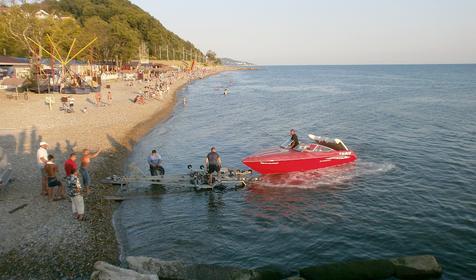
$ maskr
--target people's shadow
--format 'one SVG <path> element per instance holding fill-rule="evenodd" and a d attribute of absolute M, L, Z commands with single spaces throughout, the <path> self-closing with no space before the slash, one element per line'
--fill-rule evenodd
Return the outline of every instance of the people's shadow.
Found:
<path fill-rule="evenodd" d="M 0 175 L 7 166 L 13 169 L 12 177 L 15 179 L 10 187 L 5 189 L 2 195 L 8 196 L 9 192 L 19 191 L 25 188 L 31 188 L 32 195 L 39 193 L 40 180 L 37 170 L 37 151 L 42 140 L 48 142 L 42 135 L 38 135 L 37 128 L 33 126 L 31 129 L 24 129 L 20 131 L 15 131 L 7 132 L 0 130 Z M 48 153 L 53 155 L 55 159 L 55 163 L 60 167 L 77 146 L 77 143 L 72 144 L 70 140 L 66 140 L 63 147 L 61 142 L 49 143 L 51 148 Z M 63 169 L 59 167 L 59 178 L 63 176 Z M 35 184 L 37 180 L 39 184 Z"/>

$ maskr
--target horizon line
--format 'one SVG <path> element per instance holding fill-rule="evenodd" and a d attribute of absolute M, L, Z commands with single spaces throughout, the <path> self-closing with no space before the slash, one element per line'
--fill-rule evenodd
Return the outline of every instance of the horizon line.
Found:
<path fill-rule="evenodd" d="M 471 62 L 469 63 L 379 63 L 367 64 L 363 63 L 357 64 L 255 64 L 251 65 L 251 67 L 254 66 L 413 66 L 434 65 L 476 65 L 476 62 Z M 246 67 L 250 67 L 250 66 L 243 66 Z"/>

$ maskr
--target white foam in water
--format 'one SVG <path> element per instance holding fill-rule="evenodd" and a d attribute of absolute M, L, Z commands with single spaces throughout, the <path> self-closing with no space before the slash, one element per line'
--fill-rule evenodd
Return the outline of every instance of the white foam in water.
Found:
<path fill-rule="evenodd" d="M 386 173 L 396 168 L 396 165 L 392 163 L 387 162 L 383 163 L 377 163 L 371 162 L 361 161 L 357 163 L 358 167 L 358 171 L 357 175 L 361 176 L 377 174 L 382 173 Z"/>
<path fill-rule="evenodd" d="M 281 188 L 296 188 L 309 189 L 327 187 L 346 187 L 354 178 L 371 175 L 375 175 L 388 172 L 394 169 L 395 165 L 391 163 L 358 162 L 357 164 L 351 164 L 304 172 L 299 172 L 271 175 L 265 175 L 261 176 L 260 181 L 256 182 L 253 186 Z"/>

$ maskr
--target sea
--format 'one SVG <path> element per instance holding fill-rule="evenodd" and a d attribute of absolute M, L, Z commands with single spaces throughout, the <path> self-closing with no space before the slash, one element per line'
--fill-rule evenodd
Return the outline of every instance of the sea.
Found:
<path fill-rule="evenodd" d="M 243 189 L 229 191 L 195 192 L 187 188 L 169 188 L 141 184 L 130 187 L 136 192 L 145 194 L 122 202 L 114 214 L 114 221 L 123 256 L 147 256 L 168 260 L 250 268 L 274 266 L 291 273 L 307 266 L 353 260 L 391 258 L 401 256 L 429 254 L 436 256 L 444 271 L 443 279 L 476 279 L 476 65 L 373 65 L 351 66 L 263 66 L 251 71 L 232 71 L 192 82 L 179 92 L 175 110 L 169 118 L 158 125 L 134 147 L 125 168 L 128 174 L 148 173 L 146 158 L 152 149 L 157 149 L 163 158 L 166 174 L 186 174 L 189 163 L 198 169 L 212 145 L 216 147 L 226 167 L 246 169 L 240 159 L 255 152 L 281 144 L 286 139 L 291 128 L 296 129 L 301 142 L 305 142 L 309 133 L 321 136 L 339 138 L 359 156 L 356 163 L 309 172 L 267 176 Z M 229 95 L 223 94 L 226 87 Z"/>

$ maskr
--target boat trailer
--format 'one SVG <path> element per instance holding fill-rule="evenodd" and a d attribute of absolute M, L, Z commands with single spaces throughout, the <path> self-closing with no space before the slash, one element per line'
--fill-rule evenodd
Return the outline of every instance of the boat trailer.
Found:
<path fill-rule="evenodd" d="M 187 174 L 148 176 L 140 170 L 136 168 L 138 174 L 127 176 L 112 175 L 100 181 L 104 184 L 119 185 L 121 191 L 127 191 L 129 185 L 135 183 L 141 183 L 157 185 L 162 185 L 168 187 L 190 188 L 196 191 L 206 191 L 232 189 L 237 189 L 245 187 L 251 182 L 257 180 L 257 177 L 254 177 L 251 170 L 244 170 L 228 168 L 222 168 L 218 175 L 211 175 L 213 176 L 211 185 L 209 185 L 209 175 L 205 170 L 203 165 L 201 165 L 199 170 L 192 169 L 192 165 L 188 165 L 189 172 Z"/>

